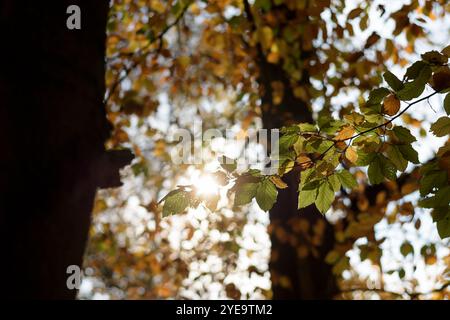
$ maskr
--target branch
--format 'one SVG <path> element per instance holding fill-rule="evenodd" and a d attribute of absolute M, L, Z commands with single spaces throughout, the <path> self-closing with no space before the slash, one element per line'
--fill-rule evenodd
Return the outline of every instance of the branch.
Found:
<path fill-rule="evenodd" d="M 441 91 L 434 91 L 434 92 L 426 96 L 411 103 L 408 103 L 406 108 L 404 109 L 399 113 L 393 117 L 388 121 L 384 123 L 374 127 L 361 132 L 353 136 L 346 139 L 340 140 L 341 141 L 345 141 L 353 139 L 358 137 L 366 133 L 370 132 L 379 128 L 384 127 L 391 123 L 396 119 L 402 115 L 411 107 L 416 104 L 425 100 L 427 100 L 431 97 L 440 92 Z"/>
<path fill-rule="evenodd" d="M 136 51 L 129 53 L 122 53 L 110 58 L 109 60 L 113 60 L 125 56 L 129 56 L 131 57 L 136 56 L 136 60 L 128 67 L 123 70 L 125 73 L 116 80 L 112 85 L 105 100 L 105 104 L 107 104 L 117 88 L 129 75 L 131 71 L 137 67 L 140 63 L 137 59 L 144 57 L 151 53 L 151 51 L 147 51 L 151 45 L 158 41 L 159 41 L 159 45 L 155 53 L 157 54 L 161 51 L 164 37 L 169 30 L 176 25 L 182 18 L 188 9 L 191 3 L 183 7 L 182 11 L 174 21 L 166 26 L 155 38 L 150 41 L 144 46 Z M 122 72 L 120 70 L 119 74 Z"/>

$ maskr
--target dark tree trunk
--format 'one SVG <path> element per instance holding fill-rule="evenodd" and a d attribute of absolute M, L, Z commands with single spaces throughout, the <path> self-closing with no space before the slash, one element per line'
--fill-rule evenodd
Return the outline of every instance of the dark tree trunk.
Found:
<path fill-rule="evenodd" d="M 273 295 L 273 299 L 331 299 L 337 292 L 336 280 L 331 270 L 331 266 L 324 261 L 326 254 L 334 247 L 334 233 L 333 228 L 314 205 L 300 210 L 297 209 L 298 197 L 299 171 L 293 170 L 284 177 L 284 181 L 288 184 L 288 188 L 280 191 L 275 205 L 270 211 L 270 234 L 272 246 L 269 268 L 271 274 Z M 263 89 L 262 101 L 263 119 L 264 127 L 268 129 L 278 128 L 291 123 L 307 122 L 312 123 L 312 114 L 307 104 L 294 96 L 289 81 L 280 65 L 268 63 L 259 49 L 259 62 L 260 76 L 258 80 Z M 271 84 L 274 80 L 284 84 L 284 94 L 282 102 L 278 105 L 273 105 L 273 94 Z M 304 73 L 302 80 L 304 87 L 309 85 L 308 74 Z"/>
<path fill-rule="evenodd" d="M 89 228 L 91 207 L 97 187 L 118 185 L 117 169 L 126 162 L 126 157 L 118 158 L 104 151 L 104 142 L 110 131 L 103 106 L 104 86 L 104 62 L 108 1 L 77 0 L 41 1 L 25 1 L 1 0 L 0 5 L 0 31 L 2 43 L 0 77 L 0 109 L 2 149 L 0 160 L 0 239 L 3 246 L 0 273 L 3 277 L 1 295 L 10 298 L 45 298 L 69 299 L 76 297 L 76 291 L 66 287 L 66 270 L 69 265 L 81 265 Z M 81 30 L 68 30 L 66 26 L 66 8 L 73 3 L 81 7 Z"/>

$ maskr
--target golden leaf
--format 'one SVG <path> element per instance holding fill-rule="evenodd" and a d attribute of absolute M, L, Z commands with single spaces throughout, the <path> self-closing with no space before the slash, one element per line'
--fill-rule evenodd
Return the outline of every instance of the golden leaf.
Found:
<path fill-rule="evenodd" d="M 338 133 L 334 139 L 337 141 L 340 141 L 349 139 L 354 135 L 355 131 L 355 129 L 351 126 L 346 126 L 340 131 Z"/>
<path fill-rule="evenodd" d="M 346 159 L 348 160 L 352 163 L 356 163 L 357 159 L 358 159 L 358 155 L 354 147 L 351 146 L 346 149 L 345 154 Z"/>

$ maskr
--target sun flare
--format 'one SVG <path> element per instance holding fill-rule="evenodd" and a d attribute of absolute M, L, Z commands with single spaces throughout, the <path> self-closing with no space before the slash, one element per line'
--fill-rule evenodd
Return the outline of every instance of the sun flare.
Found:
<path fill-rule="evenodd" d="M 206 195 L 204 196 L 217 194 L 219 190 L 219 186 L 217 182 L 211 175 L 207 174 L 201 174 L 197 178 L 193 178 L 192 181 L 193 185 L 194 185 L 196 190 L 199 195 Z"/>

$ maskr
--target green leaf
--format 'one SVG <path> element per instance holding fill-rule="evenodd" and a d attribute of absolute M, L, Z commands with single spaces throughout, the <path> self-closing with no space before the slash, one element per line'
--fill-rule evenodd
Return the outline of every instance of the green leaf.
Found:
<path fill-rule="evenodd" d="M 337 174 L 335 173 L 328 177 L 328 180 L 331 185 L 334 192 L 338 192 L 340 190 L 341 184 L 341 183 Z"/>
<path fill-rule="evenodd" d="M 447 186 L 437 191 L 435 196 L 426 198 L 419 201 L 419 205 L 424 208 L 435 208 L 448 206 L 450 201 L 450 186 Z"/>
<path fill-rule="evenodd" d="M 384 177 L 382 163 L 379 157 L 377 155 L 370 164 L 368 168 L 368 174 L 369 180 L 372 185 L 377 184 L 378 184 L 384 181 Z"/>
<path fill-rule="evenodd" d="M 397 170 L 395 166 L 392 161 L 391 161 L 383 155 L 379 155 L 379 158 L 381 162 L 382 171 L 384 176 L 389 179 L 391 180 L 395 180 L 397 178 L 396 175 Z"/>
<path fill-rule="evenodd" d="M 448 216 L 443 219 L 438 221 L 437 223 L 437 227 L 438 233 L 441 238 L 442 239 L 450 237 L 450 215 L 446 215 Z"/>
<path fill-rule="evenodd" d="M 295 144 L 299 138 L 299 135 L 296 133 L 290 134 L 284 134 L 279 140 L 279 146 L 280 152 L 284 152 L 289 150 L 289 148 Z"/>
<path fill-rule="evenodd" d="M 424 62 L 422 61 L 418 61 L 414 63 L 407 69 L 405 76 L 409 79 L 413 79 L 412 80 L 416 79 L 419 75 L 422 69 L 428 65 Z"/>
<path fill-rule="evenodd" d="M 414 81 L 406 83 L 402 89 L 398 91 L 396 95 L 400 100 L 407 101 L 416 98 L 420 96 L 424 90 L 427 83 L 432 74 L 432 70 L 430 66 L 426 65 L 420 70 L 419 74 Z"/>
<path fill-rule="evenodd" d="M 263 181 L 259 183 L 257 188 L 256 195 L 256 200 L 259 206 L 263 211 L 267 211 L 271 209 L 276 201 L 278 192 L 274 184 L 268 179 L 264 179 Z"/>
<path fill-rule="evenodd" d="M 365 153 L 361 151 L 358 151 L 358 157 L 357 161 L 355 165 L 358 166 L 366 166 L 370 164 L 373 160 L 375 156 L 375 154 L 373 153 Z"/>
<path fill-rule="evenodd" d="M 398 148 L 401 153 L 405 159 L 415 164 L 416 164 L 420 163 L 418 158 L 418 154 L 416 150 L 414 150 L 412 146 L 408 144 L 404 144 L 406 145 L 398 145 Z"/>
<path fill-rule="evenodd" d="M 448 93 L 444 99 L 444 110 L 446 111 L 447 115 L 450 115 L 450 93 Z"/>
<path fill-rule="evenodd" d="M 163 217 L 166 217 L 170 215 L 183 213 L 189 205 L 190 204 L 190 200 L 189 193 L 183 190 L 179 190 L 181 191 L 173 193 L 165 197 L 165 200 L 163 208 Z"/>
<path fill-rule="evenodd" d="M 297 126 L 299 127 L 301 132 L 317 132 L 317 128 L 314 124 L 306 123 L 301 123 Z"/>
<path fill-rule="evenodd" d="M 381 103 L 385 97 L 389 94 L 390 94 L 390 90 L 386 89 L 388 88 L 378 88 L 371 91 L 368 98 L 367 105 L 375 105 Z"/>
<path fill-rule="evenodd" d="M 442 116 L 444 117 L 439 118 L 435 123 L 431 125 L 430 131 L 435 135 L 438 137 L 442 137 L 448 134 L 450 134 L 450 117 Z"/>
<path fill-rule="evenodd" d="M 420 192 L 421 196 L 425 196 L 431 192 L 434 187 L 440 187 L 446 184 L 447 180 L 447 173 L 445 172 L 437 171 L 429 174 L 423 177 L 420 181 Z"/>
<path fill-rule="evenodd" d="M 230 172 L 230 173 L 236 170 L 237 166 L 237 164 L 236 160 L 229 158 L 225 156 L 222 156 L 221 161 L 221 167 L 228 172 Z"/>
<path fill-rule="evenodd" d="M 400 142 L 405 143 L 411 143 L 416 141 L 416 138 L 411 134 L 410 130 L 404 127 L 400 126 L 395 126 L 392 130 Z"/>
<path fill-rule="evenodd" d="M 317 189 L 307 190 L 303 190 L 300 190 L 298 197 L 298 209 L 304 208 L 314 203 L 317 195 Z"/>
<path fill-rule="evenodd" d="M 346 188 L 352 189 L 353 188 L 357 186 L 357 182 L 354 176 L 348 171 L 344 169 L 336 173 L 342 185 Z"/>
<path fill-rule="evenodd" d="M 388 157 L 399 171 L 405 171 L 407 167 L 408 163 L 408 161 L 404 158 L 399 149 L 397 145 L 390 145 L 387 151 L 387 155 Z"/>
<path fill-rule="evenodd" d="M 450 217 L 450 206 L 446 206 L 448 207 L 438 207 L 433 209 L 435 210 L 432 210 L 431 215 L 433 219 L 433 222 L 437 222 L 441 220 L 446 218 L 448 214 Z"/>
<path fill-rule="evenodd" d="M 318 210 L 323 214 L 327 212 L 334 200 L 335 196 L 335 194 L 330 183 L 326 181 L 319 186 L 317 197 L 315 201 L 315 204 Z"/>
<path fill-rule="evenodd" d="M 244 183 L 236 187 L 236 190 L 234 204 L 236 206 L 241 206 L 250 203 L 255 196 L 258 185 L 258 183 L 255 183 L 252 182 L 248 183 Z"/>
<path fill-rule="evenodd" d="M 161 199 L 158 203 L 159 204 L 166 200 L 168 198 L 175 195 L 176 194 L 181 192 L 184 191 L 184 188 L 178 188 L 178 189 L 170 191 L 170 192 Z"/>
<path fill-rule="evenodd" d="M 436 192 L 434 203 L 435 203 L 435 207 L 441 207 L 448 206 L 450 202 L 450 185 L 440 189 Z"/>
<path fill-rule="evenodd" d="M 383 76 L 385 80 L 394 91 L 398 91 L 402 89 L 403 88 L 403 84 L 402 81 L 397 78 L 392 72 L 388 71 L 384 73 Z"/>

